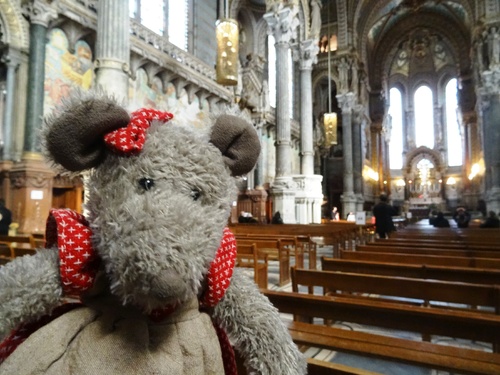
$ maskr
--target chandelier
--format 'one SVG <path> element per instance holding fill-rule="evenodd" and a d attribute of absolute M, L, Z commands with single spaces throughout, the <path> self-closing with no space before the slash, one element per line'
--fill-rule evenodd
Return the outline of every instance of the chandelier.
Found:
<path fill-rule="evenodd" d="M 328 113 L 325 113 L 323 119 L 323 123 L 325 135 L 325 147 L 329 147 L 337 144 L 337 112 L 332 112 L 331 105 L 331 45 L 329 45 L 328 52 Z M 330 42 L 330 22 L 328 18 L 328 37 Z"/>
<path fill-rule="evenodd" d="M 216 79 L 217 83 L 227 86 L 235 86 L 238 82 L 238 35 L 239 37 L 238 23 L 236 20 L 228 18 L 228 7 L 227 0 L 224 2 L 225 12 L 225 17 L 216 22 L 217 59 L 216 60 Z"/>

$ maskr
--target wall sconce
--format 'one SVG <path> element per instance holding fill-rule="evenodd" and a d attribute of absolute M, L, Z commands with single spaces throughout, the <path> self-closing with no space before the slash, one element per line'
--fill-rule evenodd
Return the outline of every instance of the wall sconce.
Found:
<path fill-rule="evenodd" d="M 238 25 L 237 20 L 226 18 L 216 21 L 217 58 L 216 63 L 216 79 L 217 83 L 227 86 L 236 86 L 238 82 Z"/>
<path fill-rule="evenodd" d="M 365 179 L 370 179 L 374 181 L 378 181 L 379 179 L 379 174 L 369 167 L 368 166 L 364 166 L 363 168 L 362 175 Z"/>
<path fill-rule="evenodd" d="M 323 124 L 324 122 L 325 138 L 325 147 L 329 147 L 332 145 L 336 145 L 337 143 L 337 115 L 336 111 L 331 113 L 325 113 L 324 115 L 324 119 Z"/>
<path fill-rule="evenodd" d="M 468 177 L 469 179 L 470 180 L 471 180 L 480 173 L 480 165 L 478 163 L 474 163 L 471 168 L 471 172 Z"/>

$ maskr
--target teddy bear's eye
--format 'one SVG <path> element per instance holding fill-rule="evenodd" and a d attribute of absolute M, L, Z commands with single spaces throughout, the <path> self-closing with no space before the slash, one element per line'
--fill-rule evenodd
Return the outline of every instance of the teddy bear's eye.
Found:
<path fill-rule="evenodd" d="M 197 189 L 192 189 L 190 195 L 193 200 L 196 201 L 200 198 L 201 194 L 201 192 Z"/>
<path fill-rule="evenodd" d="M 149 178 L 141 178 L 138 182 L 140 186 L 141 187 L 145 190 L 147 191 L 151 189 L 155 184 L 155 182 L 153 179 Z"/>

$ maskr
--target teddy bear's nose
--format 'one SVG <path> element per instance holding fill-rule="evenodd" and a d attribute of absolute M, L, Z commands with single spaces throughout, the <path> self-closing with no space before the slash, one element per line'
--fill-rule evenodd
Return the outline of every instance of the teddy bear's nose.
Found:
<path fill-rule="evenodd" d="M 152 297 L 159 299 L 170 299 L 174 298 L 179 299 L 183 299 L 185 296 L 187 291 L 187 287 L 178 273 L 172 270 L 163 270 L 160 274 L 153 278 L 151 282 L 151 289 Z"/>

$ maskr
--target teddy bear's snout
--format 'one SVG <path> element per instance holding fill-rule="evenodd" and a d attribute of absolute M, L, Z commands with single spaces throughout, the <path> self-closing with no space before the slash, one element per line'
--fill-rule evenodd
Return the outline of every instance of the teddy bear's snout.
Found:
<path fill-rule="evenodd" d="M 183 300 L 186 296 L 188 292 L 188 289 L 186 284 L 179 275 L 178 273 L 173 270 L 169 269 L 170 270 L 163 270 L 151 280 L 150 288 L 151 296 L 152 297 L 158 300 L 169 300 L 176 299 Z"/>

